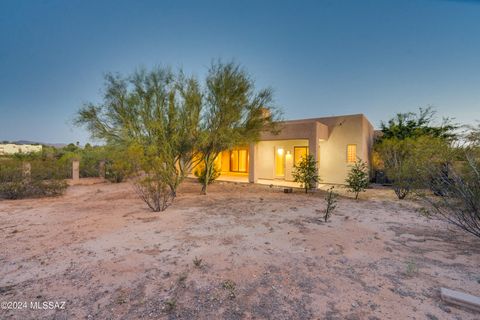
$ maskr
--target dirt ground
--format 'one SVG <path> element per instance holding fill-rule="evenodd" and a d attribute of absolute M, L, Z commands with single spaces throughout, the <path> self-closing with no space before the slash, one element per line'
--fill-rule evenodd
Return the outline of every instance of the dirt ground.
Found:
<path fill-rule="evenodd" d="M 380 189 L 370 190 L 357 201 L 341 197 L 329 223 L 320 221 L 325 204 L 323 192 L 305 195 L 301 191 L 286 195 L 277 187 L 219 182 L 211 186 L 209 196 L 199 195 L 199 184 L 189 181 L 183 184 L 174 205 L 162 213 L 151 213 L 137 197 L 128 183 L 114 184 L 103 183 L 71 186 L 63 197 L 0 202 L 0 301 L 28 302 L 27 307 L 20 310 L 0 310 L 0 319 L 333 319 L 480 319 L 477 313 L 445 304 L 440 300 L 439 287 L 445 287 L 480 296 L 480 241 L 440 221 L 428 219 L 422 215 L 421 204 L 411 200 L 397 201 L 390 190 Z M 29 302 L 64 302 L 53 309 L 32 306 Z"/>

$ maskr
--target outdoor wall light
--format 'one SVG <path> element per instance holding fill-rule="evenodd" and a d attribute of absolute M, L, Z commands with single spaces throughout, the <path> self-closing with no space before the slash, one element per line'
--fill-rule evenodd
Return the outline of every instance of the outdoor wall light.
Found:
<path fill-rule="evenodd" d="M 284 151 L 284 149 L 282 148 L 278 148 L 277 151 L 278 155 L 281 155 L 279 156 L 283 155 Z"/>

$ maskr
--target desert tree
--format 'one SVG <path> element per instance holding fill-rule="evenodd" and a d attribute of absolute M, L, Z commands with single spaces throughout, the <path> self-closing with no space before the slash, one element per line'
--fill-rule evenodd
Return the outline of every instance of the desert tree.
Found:
<path fill-rule="evenodd" d="M 248 73 L 239 65 L 233 62 L 225 63 L 218 61 L 211 64 L 206 77 L 204 99 L 204 112 L 202 120 L 199 149 L 203 170 L 202 177 L 202 193 L 206 195 L 215 164 L 215 160 L 221 152 L 236 147 L 249 144 L 258 140 L 263 130 L 275 131 L 276 123 L 279 119 L 279 111 L 273 104 L 273 94 L 271 89 L 256 90 L 254 82 Z"/>
<path fill-rule="evenodd" d="M 358 199 L 359 192 L 365 192 L 369 184 L 369 180 L 368 167 L 366 162 L 358 158 L 356 162 L 352 165 L 346 179 L 347 186 L 347 190 L 355 194 L 355 199 Z"/>
<path fill-rule="evenodd" d="M 299 163 L 294 166 L 292 174 L 294 181 L 300 183 L 303 189 L 305 189 L 305 193 L 308 193 L 308 190 L 315 188 L 320 179 L 318 172 L 318 168 L 317 163 L 312 155 L 307 155 L 306 157 L 302 157 Z"/>
<path fill-rule="evenodd" d="M 200 118 L 202 103 L 202 97 L 200 87 L 197 80 L 186 76 L 181 72 L 174 74 L 169 68 L 156 68 L 151 71 L 140 70 L 127 77 L 111 74 L 106 74 L 103 101 L 99 104 L 88 103 L 79 110 L 76 120 L 77 124 L 86 126 L 93 138 L 102 140 L 109 144 L 121 145 L 127 147 L 133 145 L 142 150 L 142 156 L 138 163 L 142 171 L 147 177 L 142 178 L 148 181 L 167 185 L 174 199 L 178 186 L 189 172 L 196 152 L 195 146 L 198 140 Z M 143 188 L 148 191 L 166 190 L 162 187 Z"/>
<path fill-rule="evenodd" d="M 399 199 L 404 199 L 410 192 L 416 188 L 421 187 L 428 174 L 425 169 L 429 163 L 440 163 L 444 160 L 438 155 L 442 155 L 439 151 L 443 152 L 456 137 L 455 130 L 459 127 L 447 118 L 443 118 L 441 122 L 437 124 L 435 116 L 436 112 L 430 107 L 425 108 L 420 108 L 418 113 L 400 113 L 386 123 L 381 122 L 381 134 L 375 143 L 375 154 L 379 156 L 379 162 L 375 161 L 377 169 L 383 170 L 388 178 L 392 182 L 394 191 Z"/>
<path fill-rule="evenodd" d="M 446 139 L 452 139 L 456 137 L 455 131 L 458 127 L 458 125 L 454 124 L 450 118 L 442 118 L 441 122 L 436 121 L 436 112 L 432 106 L 428 106 L 424 108 L 420 107 L 418 113 L 412 112 L 402 113 L 398 113 L 392 118 L 386 122 L 381 121 L 381 134 L 377 142 L 380 142 L 385 139 L 394 139 L 403 140 L 409 138 L 415 138 L 423 136 L 427 136 Z"/>

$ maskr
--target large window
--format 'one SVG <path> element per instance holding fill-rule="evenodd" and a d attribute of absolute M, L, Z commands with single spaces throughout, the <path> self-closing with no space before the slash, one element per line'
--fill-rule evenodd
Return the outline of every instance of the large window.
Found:
<path fill-rule="evenodd" d="M 302 158 L 306 158 L 308 154 L 308 147 L 306 146 L 295 146 L 294 149 L 294 165 L 298 166 Z"/>
<path fill-rule="evenodd" d="M 248 150 L 246 149 L 235 149 L 230 151 L 230 171 L 233 172 L 242 172 L 246 173 L 248 170 Z"/>
<path fill-rule="evenodd" d="M 357 159 L 356 145 L 354 144 L 348 144 L 347 147 L 347 163 L 355 163 Z"/>

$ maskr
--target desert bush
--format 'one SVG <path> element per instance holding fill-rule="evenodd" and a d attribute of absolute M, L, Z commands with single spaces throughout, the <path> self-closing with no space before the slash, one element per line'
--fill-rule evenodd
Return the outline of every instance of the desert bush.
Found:
<path fill-rule="evenodd" d="M 385 139 L 380 143 L 376 145 L 376 149 L 382 158 L 383 168 L 389 180 L 391 180 L 394 191 L 399 199 L 404 199 L 411 191 L 430 187 L 425 183 L 431 181 L 431 172 L 433 167 L 441 167 L 445 164 L 450 162 L 455 156 L 455 152 L 451 147 L 449 141 L 439 137 L 421 136 L 422 137 L 408 138 L 401 140 L 395 138 Z"/>
<path fill-rule="evenodd" d="M 306 194 L 310 189 L 315 188 L 320 179 L 318 173 L 317 163 L 312 155 L 307 155 L 306 157 L 302 157 L 298 165 L 294 165 L 293 173 L 292 174 L 295 182 L 299 182 L 304 189 Z"/>
<path fill-rule="evenodd" d="M 111 145 L 106 147 L 105 152 L 105 178 L 113 183 L 118 183 L 123 181 L 134 173 L 139 170 L 140 165 L 137 161 L 142 158 L 143 154 L 142 149 L 135 145 L 132 145 L 126 148 L 119 146 L 115 146 Z"/>
<path fill-rule="evenodd" d="M 480 238 L 480 165 L 477 158 L 467 153 L 466 160 L 461 170 L 450 168 L 446 175 L 445 170 L 437 170 L 432 173 L 432 178 L 436 187 L 437 192 L 440 196 L 434 198 L 427 195 L 422 195 L 424 200 L 428 202 L 439 216 L 448 222 L 473 235 Z"/>
<path fill-rule="evenodd" d="M 327 190 L 327 193 L 325 199 L 326 203 L 326 207 L 324 213 L 324 219 L 326 223 L 334 210 L 335 210 L 337 201 L 337 195 L 334 191 L 334 187 L 333 186 Z"/>
<path fill-rule="evenodd" d="M 166 210 L 170 206 L 174 199 L 174 195 L 172 191 L 168 185 L 161 177 L 145 175 L 145 176 L 136 178 L 133 184 L 135 190 L 138 195 L 148 206 L 152 211 L 156 212 L 160 212 Z"/>
<path fill-rule="evenodd" d="M 63 180 L 61 167 L 56 159 L 50 160 L 46 160 L 39 158 L 29 160 L 31 166 L 30 175 L 23 172 L 23 160 L 15 159 L 0 161 L 0 198 L 9 199 L 18 199 L 30 197 L 35 197 L 54 196 L 63 194 L 67 187 L 67 183 Z"/>
<path fill-rule="evenodd" d="M 359 192 L 365 192 L 369 184 L 368 166 L 366 162 L 358 159 L 355 163 L 351 168 L 347 176 L 346 180 L 348 191 L 349 191 L 355 194 L 355 199 L 358 199 Z"/>

